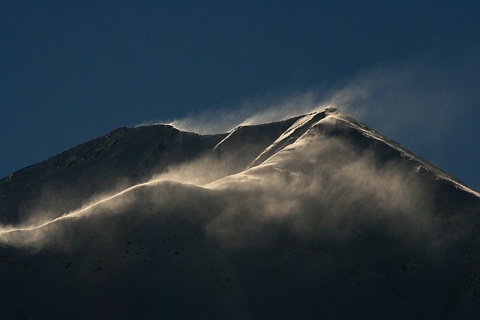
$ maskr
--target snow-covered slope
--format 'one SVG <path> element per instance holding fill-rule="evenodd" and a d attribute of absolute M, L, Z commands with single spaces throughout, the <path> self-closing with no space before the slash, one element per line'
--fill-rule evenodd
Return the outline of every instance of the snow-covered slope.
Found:
<path fill-rule="evenodd" d="M 179 131 L 169 126 L 156 126 L 120 129 L 0 180 L 0 211 L 4 226 L 0 234 L 0 272 L 6 293 L 0 301 L 0 309 L 5 318 L 60 319 L 66 318 L 159 319 L 480 319 L 480 195 L 401 146 L 335 109 L 328 109 L 275 123 L 240 127 L 227 134 L 204 136 Z"/>

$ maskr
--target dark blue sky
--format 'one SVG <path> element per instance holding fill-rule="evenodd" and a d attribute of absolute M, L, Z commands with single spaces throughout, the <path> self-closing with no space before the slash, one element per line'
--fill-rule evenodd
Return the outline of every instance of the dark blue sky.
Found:
<path fill-rule="evenodd" d="M 336 96 L 336 101 L 372 127 L 394 139 L 476 189 L 480 190 L 480 133 L 480 4 L 476 1 L 416 1 L 54 1 L 1 1 L 0 7 L 0 177 L 124 125 L 130 126 L 149 121 L 165 121 L 219 111 L 233 111 L 247 102 L 264 106 L 269 102 L 313 92 L 319 102 L 322 96 Z M 368 94 L 355 95 L 361 89 Z"/>

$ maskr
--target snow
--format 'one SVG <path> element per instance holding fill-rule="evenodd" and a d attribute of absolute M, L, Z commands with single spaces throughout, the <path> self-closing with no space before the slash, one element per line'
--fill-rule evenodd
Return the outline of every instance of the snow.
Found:
<path fill-rule="evenodd" d="M 393 141 L 333 108 L 326 109 L 277 123 L 239 127 L 226 134 L 206 136 L 182 132 L 168 126 L 148 126 L 120 129 L 0 180 L 0 215 L 3 225 L 0 235 L 0 273 L 9 292 L 0 301 L 2 316 L 6 318 L 101 318 L 256 319 L 301 318 L 436 319 L 479 318 L 480 242 L 478 236 L 480 204 L 479 194 Z"/>
<path fill-rule="evenodd" d="M 324 118 L 326 113 L 332 109 L 326 109 L 321 112 L 315 112 L 306 115 L 302 117 L 298 120 L 275 141 L 250 164 L 250 168 L 261 163 L 280 150 L 284 148 L 289 144 L 296 140 L 308 130 L 310 126 L 314 123 L 319 119 Z"/>

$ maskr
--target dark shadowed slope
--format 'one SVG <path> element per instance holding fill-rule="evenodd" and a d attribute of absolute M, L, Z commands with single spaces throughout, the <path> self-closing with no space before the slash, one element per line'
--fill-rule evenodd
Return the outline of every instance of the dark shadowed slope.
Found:
<path fill-rule="evenodd" d="M 165 170 L 169 165 L 191 160 L 211 150 L 225 135 L 209 136 L 201 136 L 193 133 L 181 132 L 168 125 L 129 128 L 118 128 L 105 136 L 85 143 L 62 153 L 47 160 L 18 171 L 0 180 L 0 218 L 3 223 L 19 222 L 32 214 L 38 209 L 49 212 L 54 216 L 75 209 L 95 194 L 117 190 L 150 179 L 153 172 Z"/>
<path fill-rule="evenodd" d="M 167 126 L 119 129 L 106 136 L 73 149 L 42 163 L 23 170 L 1 181 L 3 196 L 0 209 L 6 222 L 17 222 L 1 231 L 0 274 L 8 291 L 0 302 L 0 307 L 6 318 L 59 319 L 68 318 L 151 319 L 475 319 L 480 318 L 480 195 L 392 141 L 331 107 L 318 112 L 276 123 L 238 128 L 226 135 L 203 136 L 182 132 Z M 56 180 L 62 189 L 42 191 Z M 123 178 L 132 187 L 119 189 L 118 181 Z M 24 214 L 23 198 L 32 210 Z M 149 182 L 134 184 L 153 176 Z M 33 199 L 25 199 L 29 191 Z"/>

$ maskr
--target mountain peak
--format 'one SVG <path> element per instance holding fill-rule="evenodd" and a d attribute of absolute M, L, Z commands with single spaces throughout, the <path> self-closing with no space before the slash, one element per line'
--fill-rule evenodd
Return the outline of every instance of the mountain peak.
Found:
<path fill-rule="evenodd" d="M 301 318 L 436 319 L 479 318 L 480 245 L 478 238 L 480 199 L 476 193 L 393 141 L 333 108 L 329 107 L 314 112 L 273 123 L 239 127 L 229 133 L 204 136 L 161 125 L 121 128 L 0 180 L 0 271 L 5 287 L 15 288 L 0 301 L 2 315 L 7 318 L 25 317 L 29 314 L 43 318 L 99 318 L 107 313 L 111 318 L 255 319 Z M 131 300 L 132 294 L 144 300 Z M 75 299 L 64 293 L 73 291 Z"/>

